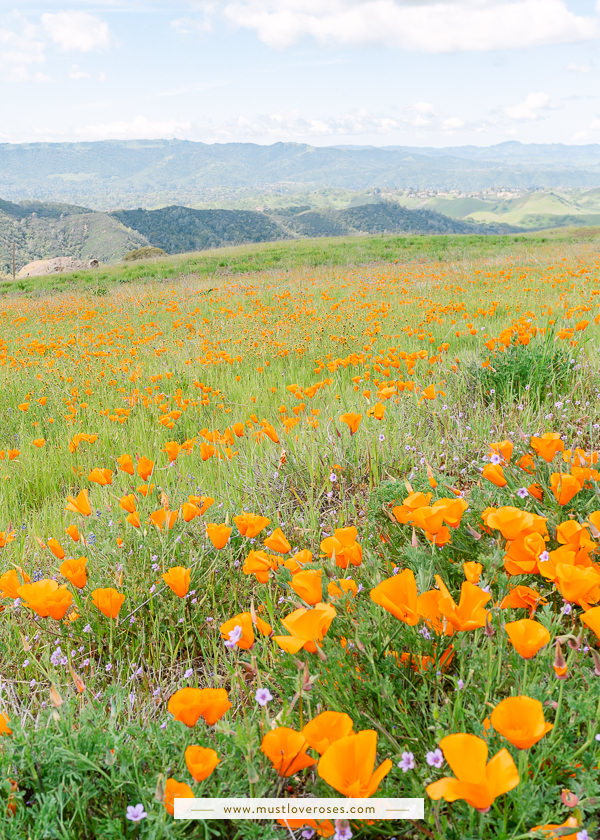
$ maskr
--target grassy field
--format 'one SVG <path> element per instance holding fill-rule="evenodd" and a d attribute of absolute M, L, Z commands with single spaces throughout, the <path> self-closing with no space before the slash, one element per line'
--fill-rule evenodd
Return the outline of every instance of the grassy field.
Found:
<path fill-rule="evenodd" d="M 263 245 L 2 285 L 0 329 L 0 839 L 41 840 L 310 837 L 471 840 L 599 836 L 600 584 L 599 412 L 600 266 L 595 233 L 568 231 L 549 237 L 378 237 Z M 186 822 L 172 818 L 173 796 L 425 796 L 425 820 L 284 826 L 274 822 Z"/>

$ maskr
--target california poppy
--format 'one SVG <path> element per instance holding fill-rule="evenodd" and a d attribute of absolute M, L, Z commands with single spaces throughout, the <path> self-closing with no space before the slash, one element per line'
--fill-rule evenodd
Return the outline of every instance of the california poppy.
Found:
<path fill-rule="evenodd" d="M 275 551 L 282 554 L 288 553 L 291 549 L 291 545 L 280 528 L 276 528 L 269 537 L 264 540 L 265 547 L 272 551 Z"/>
<path fill-rule="evenodd" d="M 495 730 L 505 737 L 512 745 L 520 749 L 528 749 L 536 743 L 553 728 L 553 724 L 545 722 L 541 701 L 525 696 L 515 696 L 506 698 L 495 707 L 490 716 L 491 723 Z"/>
<path fill-rule="evenodd" d="M 161 576 L 167 585 L 178 597 L 182 598 L 186 596 L 189 590 L 191 574 L 191 569 L 181 566 L 173 566 Z"/>
<path fill-rule="evenodd" d="M 45 579 L 32 583 L 26 583 L 17 589 L 18 596 L 40 617 L 51 617 L 59 621 L 64 617 L 72 602 L 73 596 L 65 586 L 61 586 L 54 580 Z"/>
<path fill-rule="evenodd" d="M 91 513 L 91 508 L 89 502 L 89 498 L 87 489 L 83 489 L 74 499 L 72 496 L 67 496 L 67 503 L 65 509 L 67 511 L 78 513 L 84 516 L 89 516 Z"/>
<path fill-rule="evenodd" d="M 363 415 L 356 413 L 345 413 L 339 417 L 340 422 L 345 423 L 349 428 L 352 435 L 356 433 L 360 424 Z"/>
<path fill-rule="evenodd" d="M 142 480 L 142 481 L 146 482 L 152 473 L 154 468 L 154 462 L 143 455 L 139 460 L 137 464 L 137 471 Z"/>
<path fill-rule="evenodd" d="M 324 753 L 318 762 L 317 771 L 320 777 L 342 795 L 355 798 L 368 798 L 376 792 L 382 780 L 392 767 L 392 760 L 386 759 L 375 769 L 377 742 L 377 733 L 373 730 L 364 730 L 354 734 L 350 734 L 335 740 Z"/>
<path fill-rule="evenodd" d="M 84 588 L 87 582 L 87 573 L 86 571 L 87 557 L 79 557 L 81 558 L 65 560 L 59 568 L 60 573 L 79 589 Z"/>
<path fill-rule="evenodd" d="M 310 610 L 301 608 L 293 612 L 281 621 L 291 636 L 273 636 L 279 646 L 288 652 L 294 654 L 303 648 L 312 653 L 316 652 L 316 644 L 320 645 L 336 614 L 336 610 L 333 605 L 320 603 Z"/>
<path fill-rule="evenodd" d="M 120 610 L 125 599 L 125 595 L 119 592 L 110 586 L 109 588 L 101 588 L 95 589 L 92 593 L 92 601 L 97 608 L 107 617 L 114 620 L 119 614 Z"/>
<path fill-rule="evenodd" d="M 186 764 L 189 771 L 195 781 L 202 781 L 209 777 L 216 767 L 220 760 L 215 750 L 195 745 L 191 745 L 186 748 L 184 755 Z"/>
<path fill-rule="evenodd" d="M 206 524 L 206 535 L 216 549 L 221 549 L 228 543 L 232 528 L 225 526 L 227 525 L 210 523 L 211 524 Z"/>
<path fill-rule="evenodd" d="M 165 795 L 164 802 L 165 808 L 170 815 L 174 816 L 174 802 L 175 798 L 194 798 L 194 794 L 191 788 L 186 783 L 178 782 L 173 778 L 168 778 L 165 785 Z"/>
<path fill-rule="evenodd" d="M 342 529 L 335 529 L 333 537 L 329 537 L 322 541 L 320 547 L 324 554 L 331 558 L 335 557 L 336 566 L 346 569 L 348 565 L 359 566 L 362 562 L 362 548 L 356 540 L 358 532 L 354 526 L 350 526 Z"/>
<path fill-rule="evenodd" d="M 193 727 L 202 716 L 208 725 L 214 725 L 228 710 L 232 706 L 227 697 L 226 689 L 202 688 L 186 687 L 176 692 L 170 698 L 167 705 L 168 710 L 176 720 L 183 722 L 187 727 Z"/>
<path fill-rule="evenodd" d="M 317 761 L 306 753 L 310 745 L 303 734 L 287 727 L 277 727 L 264 735 L 261 745 L 261 750 L 271 761 L 279 776 L 288 777 L 293 775 L 303 769 L 315 765 Z"/>
<path fill-rule="evenodd" d="M 548 463 L 553 460 L 557 452 L 564 450 L 564 444 L 558 433 L 545 433 L 539 437 L 533 436 L 530 440 L 530 444 L 533 450 Z"/>
<path fill-rule="evenodd" d="M 24 583 L 28 583 L 32 580 L 21 568 L 16 569 L 11 569 L 4 573 L 0 578 L 0 597 L 15 599 L 19 598 L 18 590 Z"/>
<path fill-rule="evenodd" d="M 381 582 L 370 592 L 370 596 L 373 601 L 381 606 L 397 618 L 411 626 L 416 625 L 420 619 L 417 606 L 417 587 L 414 574 L 411 569 L 405 569 L 401 572 Z"/>
<path fill-rule="evenodd" d="M 440 590 L 440 598 L 438 604 L 439 610 L 457 631 L 466 631 L 485 626 L 487 613 L 484 606 L 492 596 L 467 581 L 462 584 L 459 604 L 457 606 L 440 576 L 436 574 L 435 578 Z"/>
<path fill-rule="evenodd" d="M 237 615 L 222 624 L 220 627 L 221 636 L 225 641 L 230 643 L 230 647 L 237 647 L 241 649 L 248 649 L 252 647 L 255 641 L 254 626 L 264 636 L 269 636 L 272 632 L 272 627 L 266 622 L 258 616 L 253 619 L 251 612 L 245 612 Z"/>
<path fill-rule="evenodd" d="M 437 800 L 443 798 L 449 802 L 462 799 L 475 808 L 483 812 L 489 809 L 496 798 L 518 786 L 520 779 L 517 769 L 508 750 L 502 749 L 488 762 L 488 747 L 485 741 L 471 734 L 458 733 L 446 736 L 439 743 L 446 760 L 457 777 L 445 777 L 427 786 L 426 790 L 431 799 Z"/>
<path fill-rule="evenodd" d="M 234 517 L 234 521 L 241 535 L 251 539 L 255 537 L 266 527 L 270 524 L 270 519 L 263 516 L 245 512 L 240 515 Z"/>
<path fill-rule="evenodd" d="M 347 714 L 334 711 L 325 711 L 318 715 L 303 727 L 302 733 L 312 748 L 316 750 L 319 754 L 323 754 L 333 742 L 352 733 L 353 727 L 352 719 Z"/>
<path fill-rule="evenodd" d="M 514 648 L 523 658 L 528 659 L 533 658 L 540 649 L 550 642 L 550 635 L 547 629 L 543 625 L 536 621 L 531 619 L 522 619 L 514 622 L 509 622 L 505 624 L 505 629 Z"/>
<path fill-rule="evenodd" d="M 319 570 L 309 570 L 301 571 L 292 576 L 290 586 L 297 595 L 308 604 L 312 606 L 322 601 L 322 576 L 323 572 L 320 568 Z"/>
<path fill-rule="evenodd" d="M 575 477 L 568 473 L 552 473 L 550 479 L 551 489 L 559 505 L 563 506 L 569 502 L 581 489 L 582 485 Z"/>

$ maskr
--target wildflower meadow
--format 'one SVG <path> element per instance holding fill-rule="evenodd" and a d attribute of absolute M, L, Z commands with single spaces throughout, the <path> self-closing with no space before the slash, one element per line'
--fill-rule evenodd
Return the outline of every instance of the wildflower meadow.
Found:
<path fill-rule="evenodd" d="M 367 265 L 305 265 L 205 276 L 171 270 L 146 281 L 128 275 L 101 288 L 12 291 L 0 301 L 0 837 L 9 840 L 74 840 L 132 838 L 419 838 L 433 840 L 591 840 L 600 836 L 600 265 L 596 240 L 517 241 L 485 252 L 467 248 L 440 258 L 424 245 Z M 189 797 L 425 797 L 424 821 L 175 821 L 174 798 Z"/>

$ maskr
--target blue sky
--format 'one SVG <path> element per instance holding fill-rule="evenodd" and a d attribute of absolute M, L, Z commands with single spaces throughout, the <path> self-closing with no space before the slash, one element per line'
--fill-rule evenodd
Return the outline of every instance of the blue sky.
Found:
<path fill-rule="evenodd" d="M 213 142 L 273 143 L 281 140 L 324 144 L 427 145 L 489 144 L 514 139 L 526 142 L 600 143 L 600 1 L 588 0 L 220 0 L 86 0 L 57 2 L 22 0 L 17 7 L 0 0 L 0 141 L 11 142 L 153 138 L 177 138 Z"/>

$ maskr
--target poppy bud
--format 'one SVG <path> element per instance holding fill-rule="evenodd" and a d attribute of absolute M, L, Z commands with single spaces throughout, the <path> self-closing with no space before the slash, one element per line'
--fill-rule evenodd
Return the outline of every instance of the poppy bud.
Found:
<path fill-rule="evenodd" d="M 576 807 L 579 801 L 577 795 L 571 791 L 567 789 L 561 789 L 561 800 L 563 804 L 567 807 L 572 808 Z"/>
<path fill-rule="evenodd" d="M 583 633 L 581 632 L 578 637 L 570 637 L 567 642 L 570 648 L 575 650 L 579 650 L 582 644 L 583 640 Z"/>
<path fill-rule="evenodd" d="M 567 664 L 563 655 L 561 646 L 559 640 L 556 643 L 554 663 L 553 665 L 555 673 L 558 679 L 566 679 L 568 675 L 567 672 Z"/>
<path fill-rule="evenodd" d="M 490 638 L 494 636 L 496 631 L 494 629 L 490 617 L 489 611 L 486 615 L 485 625 L 485 629 L 484 631 L 486 636 L 490 637 Z"/>
<path fill-rule="evenodd" d="M 591 652 L 594 663 L 594 671 L 597 676 L 600 676 L 600 653 L 595 649 L 591 649 Z"/>

